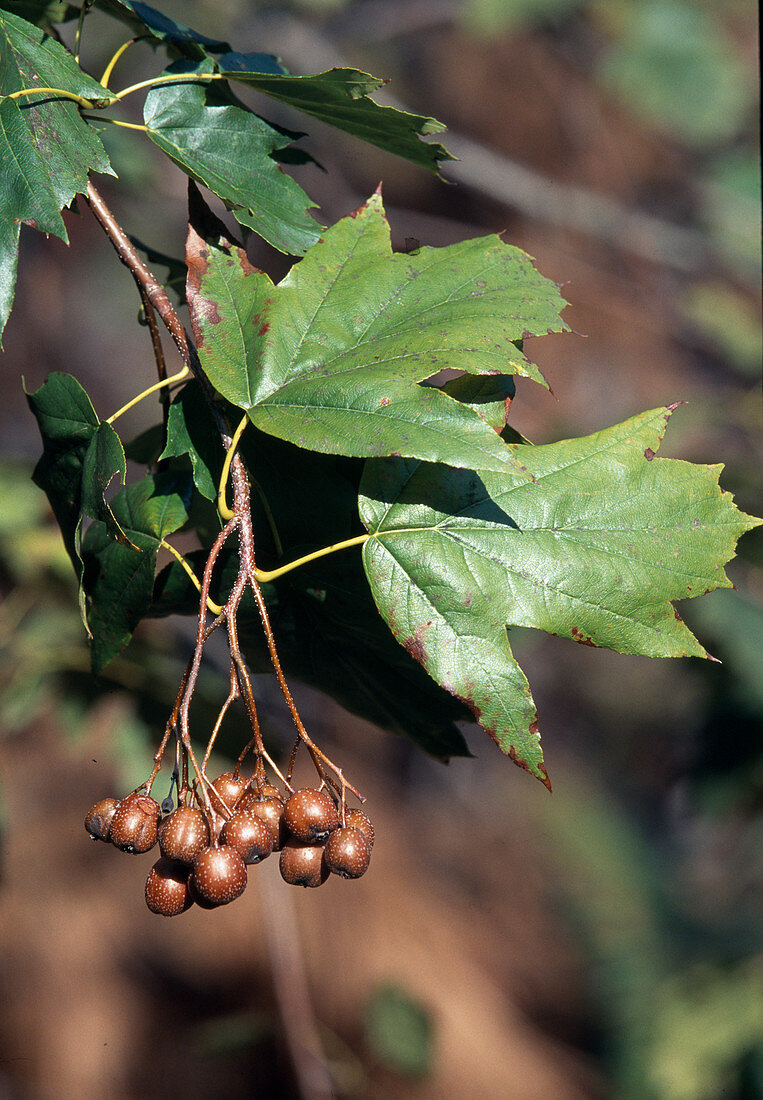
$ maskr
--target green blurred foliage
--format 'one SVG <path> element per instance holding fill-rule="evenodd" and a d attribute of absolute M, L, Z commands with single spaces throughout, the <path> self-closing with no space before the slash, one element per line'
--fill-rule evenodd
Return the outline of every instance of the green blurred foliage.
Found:
<path fill-rule="evenodd" d="M 656 0 L 647 3 L 611 4 L 605 18 L 614 25 L 615 37 L 603 56 L 597 72 L 603 87 L 611 90 L 633 113 L 652 125 L 695 147 L 704 147 L 732 138 L 740 129 L 754 103 L 754 88 L 744 63 L 727 35 L 718 11 L 709 10 L 707 4 L 669 0 Z"/>
<path fill-rule="evenodd" d="M 369 1000 L 365 1012 L 365 1034 L 367 1046 L 375 1058 L 386 1067 L 405 1077 L 424 1078 L 430 1072 L 434 1056 L 434 1025 L 428 1010 L 397 985 L 385 984 L 378 987 Z"/>

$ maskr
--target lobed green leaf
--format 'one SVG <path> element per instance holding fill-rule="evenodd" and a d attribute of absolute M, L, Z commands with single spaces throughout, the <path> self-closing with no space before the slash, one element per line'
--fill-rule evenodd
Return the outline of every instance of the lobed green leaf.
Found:
<path fill-rule="evenodd" d="M 505 628 L 512 625 L 538 628 L 584 644 L 655 657 L 708 656 L 670 603 L 729 585 L 723 566 L 733 556 L 737 538 L 760 522 L 739 512 L 718 485 L 719 468 L 655 458 L 672 408 L 651 411 L 592 436 L 543 446 L 510 445 L 519 463 L 503 475 L 445 470 L 432 465 L 395 461 L 369 463 L 361 485 L 360 514 L 372 536 L 364 547 L 363 560 L 376 603 L 395 636 L 441 685 L 467 703 L 483 727 L 517 762 L 547 783 L 530 689 L 511 652 Z"/>
<path fill-rule="evenodd" d="M 555 284 L 539 275 L 524 252 L 491 237 L 442 248 L 421 248 L 416 255 L 392 253 L 388 227 L 378 193 L 355 213 L 335 224 L 277 286 L 250 265 L 242 249 L 208 240 L 198 218 L 192 218 L 187 245 L 187 297 L 202 366 L 216 389 L 264 431 L 309 449 L 360 457 L 402 455 L 476 469 L 503 470 L 515 460 L 498 435 L 473 408 L 419 382 L 446 368 L 478 374 L 513 372 L 544 380 L 515 343 L 526 335 L 567 329 L 559 314 L 565 304 Z"/>

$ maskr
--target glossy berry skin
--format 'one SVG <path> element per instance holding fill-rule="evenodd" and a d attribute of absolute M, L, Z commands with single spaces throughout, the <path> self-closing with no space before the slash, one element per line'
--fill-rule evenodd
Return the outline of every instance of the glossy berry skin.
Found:
<path fill-rule="evenodd" d="M 283 800 L 277 789 L 269 785 L 264 785 L 262 793 L 255 787 L 247 790 L 241 797 L 237 805 L 237 810 L 251 810 L 254 804 L 261 803 L 265 800 L 277 800 L 283 807 Z"/>
<path fill-rule="evenodd" d="M 220 838 L 222 843 L 231 847 L 238 852 L 245 864 L 256 864 L 273 852 L 273 834 L 267 821 L 249 811 L 237 811 L 225 823 L 221 831 Z"/>
<path fill-rule="evenodd" d="M 199 853 L 209 844 L 209 830 L 203 814 L 197 807 L 180 806 L 161 821 L 158 832 L 160 849 L 164 857 L 184 863 L 191 864 Z"/>
<path fill-rule="evenodd" d="M 193 903 L 188 884 L 191 867 L 163 857 L 154 864 L 146 880 L 145 895 L 147 906 L 152 912 L 169 917 L 178 915 L 188 909 Z"/>
<path fill-rule="evenodd" d="M 233 772 L 227 772 L 222 774 L 213 781 L 212 788 L 209 793 L 214 810 L 219 813 L 226 813 L 233 810 L 247 786 L 247 781 L 241 776 Z M 219 793 L 220 799 L 216 798 L 214 792 Z M 220 798 L 226 805 L 221 804 Z"/>
<path fill-rule="evenodd" d="M 131 794 L 121 801 L 115 811 L 109 830 L 109 838 L 113 844 L 121 850 L 134 854 L 139 854 L 150 850 L 157 842 L 160 807 L 155 800 L 145 795 Z"/>
<path fill-rule="evenodd" d="M 260 793 L 263 798 L 277 798 L 283 801 L 281 793 L 277 787 L 269 784 L 265 784 Z"/>
<path fill-rule="evenodd" d="M 195 860 L 192 873 L 193 890 L 200 898 L 214 906 L 224 905 L 236 899 L 245 889 L 247 882 L 246 868 L 243 859 L 232 847 L 225 845 L 217 847 L 210 846 L 204 849 Z"/>
<path fill-rule="evenodd" d="M 283 818 L 286 826 L 294 837 L 303 843 L 320 843 L 326 839 L 331 831 L 339 825 L 339 818 L 334 801 L 326 792 L 309 788 L 304 788 L 293 793 L 285 804 Z"/>
<path fill-rule="evenodd" d="M 86 830 L 94 839 L 109 842 L 109 829 L 116 810 L 119 804 L 118 800 L 114 798 L 105 798 L 93 805 L 86 816 L 84 823 Z"/>
<path fill-rule="evenodd" d="M 347 809 L 345 815 L 345 823 L 347 827 L 353 827 L 359 829 L 365 836 L 371 850 L 373 849 L 375 838 L 375 829 L 370 819 L 363 810 L 357 808 Z"/>
<path fill-rule="evenodd" d="M 353 879 L 361 877 L 369 867 L 371 851 L 367 838 L 360 829 L 353 827 L 344 827 L 333 831 L 325 845 L 324 856 L 325 865 L 330 872 L 344 878 Z"/>
<path fill-rule="evenodd" d="M 282 849 L 284 839 L 283 818 L 284 806 L 280 799 L 269 798 L 262 800 L 253 799 L 247 802 L 246 809 L 266 822 L 271 830 L 273 841 L 273 851 Z"/>
<path fill-rule="evenodd" d="M 285 882 L 294 885 L 314 888 L 323 884 L 328 877 L 329 873 L 323 859 L 324 850 L 321 846 L 301 844 L 294 840 L 289 840 L 283 847 L 279 860 L 279 867 L 281 875 Z"/>

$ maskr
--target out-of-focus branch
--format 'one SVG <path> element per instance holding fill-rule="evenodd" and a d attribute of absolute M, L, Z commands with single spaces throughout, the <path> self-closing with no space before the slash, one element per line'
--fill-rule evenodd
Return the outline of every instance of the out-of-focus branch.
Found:
<path fill-rule="evenodd" d="M 603 241 L 642 259 L 683 272 L 695 273 L 705 270 L 714 260 L 713 250 L 701 232 L 666 221 L 645 211 L 632 209 L 609 196 L 552 179 L 456 131 L 449 130 L 445 139 L 447 147 L 460 160 L 447 163 L 443 171 L 446 176 L 477 192 L 503 204 L 527 218 Z M 349 64 L 338 46 L 314 27 L 292 16 L 280 13 L 263 17 L 263 37 L 277 44 L 279 52 L 300 72 L 318 71 Z M 386 93 L 381 92 L 375 97 L 386 105 L 409 109 Z"/>

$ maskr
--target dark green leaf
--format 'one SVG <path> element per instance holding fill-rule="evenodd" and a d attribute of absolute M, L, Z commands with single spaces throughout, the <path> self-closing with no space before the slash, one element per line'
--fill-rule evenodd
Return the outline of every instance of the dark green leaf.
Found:
<path fill-rule="evenodd" d="M 245 73 L 238 67 L 226 71 L 219 65 L 224 75 L 242 82 L 294 108 L 436 173 L 440 161 L 454 159 L 440 143 L 426 143 L 421 140 L 422 136 L 442 132 L 447 128 L 435 119 L 376 104 L 369 96 L 381 88 L 385 81 L 353 69 L 340 68 L 309 76 L 277 75 L 255 71 Z"/>
<path fill-rule="evenodd" d="M 493 429 L 472 409 L 435 388 L 417 384 L 444 367 L 478 373 L 517 373 L 544 380 L 514 343 L 525 334 L 565 330 L 559 313 L 565 304 L 555 285 L 538 274 L 526 254 L 493 236 L 440 249 L 423 248 L 415 255 L 393 254 L 379 194 L 356 212 L 333 226 L 278 286 L 250 265 L 243 250 L 219 248 L 203 239 L 204 228 L 191 224 L 187 248 L 189 306 L 202 364 L 215 388 L 232 403 L 246 410 L 256 427 L 309 449 L 355 456 L 408 455 L 468 468 L 502 470 L 514 458 Z"/>
<path fill-rule="evenodd" d="M 215 501 L 223 466 L 224 456 L 217 427 L 198 383 L 193 381 L 186 384 L 170 406 L 167 428 L 167 443 L 159 459 L 189 455 L 192 467 L 194 483 L 199 492 L 209 500 Z"/>
<path fill-rule="evenodd" d="M 105 497 L 105 493 L 114 477 L 118 474 L 123 485 L 126 474 L 126 464 L 125 453 L 118 435 L 109 423 L 102 420 L 83 457 L 82 474 L 81 505 L 82 512 L 91 518 L 103 520 L 112 538 L 129 545 L 129 540 L 116 519 Z"/>
<path fill-rule="evenodd" d="M 249 73 L 254 72 L 273 75 L 289 75 L 280 58 L 273 55 L 261 53 L 251 53 L 229 52 L 218 57 L 217 62 L 218 71 L 232 73 L 238 72 Z"/>
<path fill-rule="evenodd" d="M 145 465 L 152 465 L 157 462 L 165 443 L 164 424 L 155 424 L 124 444 L 125 455 L 128 461 L 135 462 Z"/>
<path fill-rule="evenodd" d="M 314 205 L 299 185 L 279 167 L 271 154 L 289 144 L 289 138 L 250 111 L 238 106 L 206 106 L 205 89 L 198 83 L 160 85 L 149 92 L 144 105 L 144 119 L 149 137 L 193 179 L 205 185 L 222 199 L 240 223 L 254 230 L 275 247 L 286 253 L 301 254 L 320 237 L 321 226 L 307 213 Z M 199 72 L 212 71 L 211 61 L 197 68 Z"/>
<path fill-rule="evenodd" d="M 44 384 L 35 392 L 27 395 L 28 403 L 37 420 L 43 443 L 43 454 L 34 470 L 33 481 L 46 493 L 62 533 L 63 540 L 78 576 L 81 572 L 80 537 L 82 518 L 82 473 L 85 456 L 99 428 L 99 420 L 88 396 L 81 386 L 72 376 L 57 372 L 50 375 Z"/>
<path fill-rule="evenodd" d="M 518 466 L 500 476 L 399 461 L 369 463 L 361 488 L 361 515 L 372 536 L 364 546 L 364 562 L 376 603 L 396 637 L 442 686 L 464 700 L 501 748 L 546 783 L 535 712 L 527 683 L 511 653 L 506 626 L 534 627 L 590 645 L 651 656 L 707 656 L 669 602 L 730 585 L 722 566 L 733 556 L 736 540 L 758 522 L 735 509 L 730 495 L 718 489 L 719 468 L 654 458 L 672 409 L 657 409 L 589 437 L 538 447 L 511 445 Z"/>
<path fill-rule="evenodd" d="M 115 542 L 104 522 L 95 520 L 83 538 L 84 586 L 88 602 L 88 621 L 92 636 L 92 668 L 97 674 L 127 645 L 137 624 L 148 612 L 152 601 L 156 555 L 162 538 L 181 527 L 186 522 L 187 486 L 173 475 L 148 476 L 121 491 L 112 501 L 112 512 L 133 546 Z"/>
<path fill-rule="evenodd" d="M 96 0 L 96 6 L 114 16 L 140 34 L 147 34 L 156 40 L 174 48 L 176 52 L 185 57 L 200 60 L 206 57 L 208 51 L 219 53 L 229 51 L 231 47 L 227 43 L 207 37 L 138 0 Z"/>
<path fill-rule="evenodd" d="M 0 100 L 0 160 L 3 164 L 0 179 L 0 271 L 0 334 L 5 324 L 12 304 L 20 222 L 30 222 L 40 231 L 69 240 L 60 210 L 69 205 L 76 194 L 86 191 L 88 171 L 112 172 L 102 145 L 93 128 L 81 118 L 73 101 L 42 95 Z M 100 104 L 114 97 L 80 69 L 65 48 L 27 21 L 0 10 L 0 97 L 34 86 L 59 88 Z"/>
<path fill-rule="evenodd" d="M 516 391 L 512 375 L 470 375 L 466 374 L 451 380 L 442 385 L 441 389 L 455 399 L 471 407 L 495 430 L 500 434 L 507 425 L 510 406 Z"/>
<path fill-rule="evenodd" d="M 264 587 L 283 662 L 291 675 L 335 698 L 343 707 L 383 728 L 407 735 L 426 751 L 442 760 L 469 752 L 454 722 L 471 716 L 459 702 L 441 691 L 420 667 L 396 643 L 375 608 L 357 549 L 316 561 Z M 258 474 L 251 494 L 260 567 L 270 568 L 329 543 L 361 532 L 357 508 L 357 488 L 363 463 L 353 460 L 313 454 L 248 428 L 240 445 L 248 466 Z M 158 576 L 152 615 L 197 613 L 199 594 L 179 565 L 173 564 Z M 240 616 L 241 639 L 257 672 L 272 672 L 257 611 L 250 601 Z M 213 574 L 212 598 L 219 603 L 224 601 L 236 577 L 236 554 L 226 553 Z M 206 551 L 188 556 L 198 576 L 203 572 Z"/>

